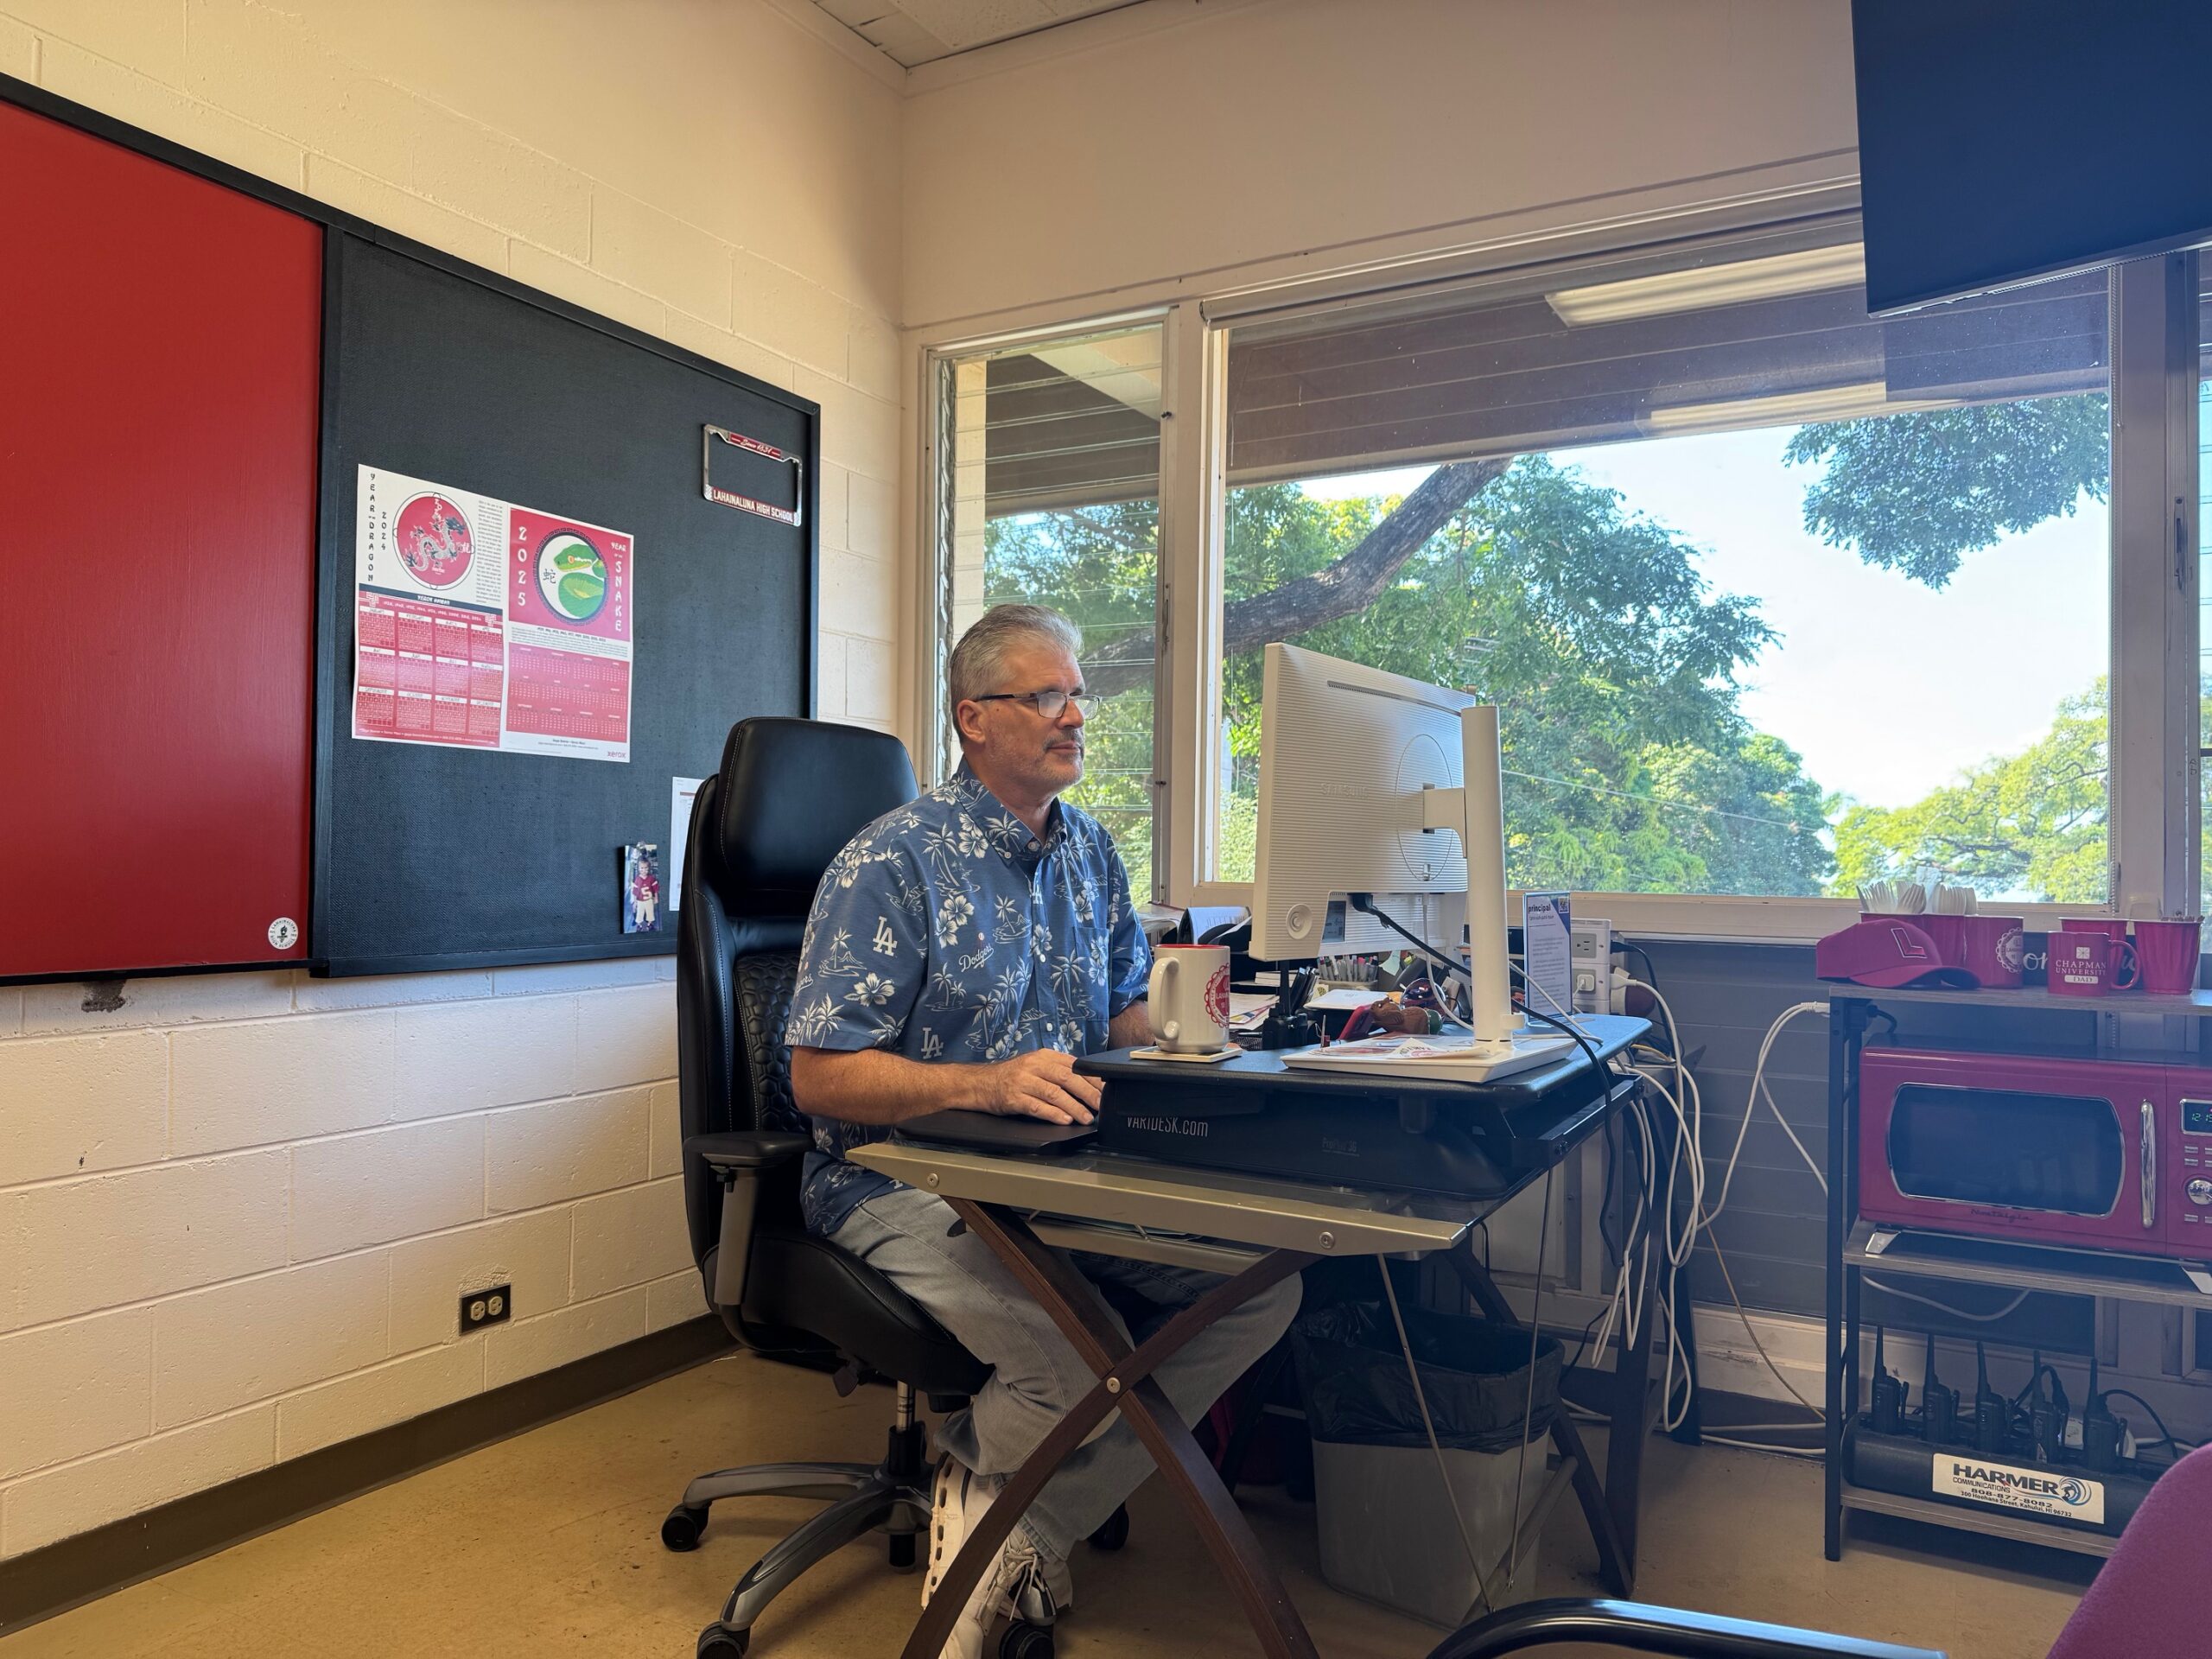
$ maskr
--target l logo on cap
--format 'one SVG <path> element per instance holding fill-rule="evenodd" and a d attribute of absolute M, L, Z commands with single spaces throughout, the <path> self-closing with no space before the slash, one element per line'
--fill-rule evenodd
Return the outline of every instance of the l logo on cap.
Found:
<path fill-rule="evenodd" d="M 1893 925 L 1891 931 L 1900 957 L 1909 961 L 1926 960 L 1928 951 L 1905 926 Z"/>

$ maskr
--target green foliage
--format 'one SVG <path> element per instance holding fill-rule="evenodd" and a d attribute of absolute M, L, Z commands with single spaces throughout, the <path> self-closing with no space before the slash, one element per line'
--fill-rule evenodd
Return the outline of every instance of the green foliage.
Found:
<path fill-rule="evenodd" d="M 1803 426 L 1790 438 L 1783 459 L 1793 464 L 1827 462 L 1824 473 L 1806 490 L 1804 526 L 1829 545 L 1856 550 L 1863 560 L 1938 588 L 1946 586 L 1964 553 L 1994 546 L 2003 532 L 2025 531 L 2051 517 L 2073 515 L 2083 493 L 2101 503 L 2109 489 L 2109 402 L 2103 393 L 2084 393 Z"/>
<path fill-rule="evenodd" d="M 1076 620 L 1089 651 L 1154 627 L 1157 564 L 1158 503 L 1147 500 L 995 518 L 987 525 L 985 582 L 988 602 L 1029 602 L 1051 606 Z M 1151 773 L 1154 701 L 1149 685 L 1109 697 L 1087 723 L 1085 779 L 1067 798 L 1096 816 L 1114 836 L 1139 899 L 1149 898 L 1152 875 Z"/>
<path fill-rule="evenodd" d="M 2089 691 L 2063 701 L 2051 729 L 2019 754 L 1987 760 L 1916 804 L 1893 810 L 1853 804 L 1844 813 L 1836 829 L 1837 872 L 1834 891 L 1847 896 L 1873 879 L 1897 876 L 1919 880 L 1924 871 L 1988 895 L 2029 892 L 2047 901 L 2101 904 L 2107 900 L 2107 683 L 2101 677 Z"/>
<path fill-rule="evenodd" d="M 2051 732 L 2020 755 L 1986 762 L 1913 806 L 1885 810 L 1828 799 L 1786 743 L 1751 727 L 1738 709 L 1738 676 L 1775 639 L 1750 598 L 1713 591 L 1676 535 L 1546 456 L 1525 456 L 1482 490 L 1412 556 L 1366 609 L 1292 634 L 1293 642 L 1433 683 L 1461 685 L 1503 708 L 1510 878 L 1517 885 L 1592 890 L 1778 895 L 1846 893 L 1878 875 L 1932 872 L 1982 890 L 2088 903 L 2105 897 L 2105 689 L 2068 701 Z M 2085 395 L 1803 428 L 1789 442 L 1788 461 L 1823 465 L 1805 496 L 1808 528 L 1875 563 L 1940 588 L 1966 553 L 2107 493 L 2106 399 Z M 996 518 L 987 526 L 986 596 L 1049 604 L 1072 616 L 1091 651 L 1153 628 L 1158 553 L 1158 505 L 1148 500 Z M 1230 493 L 1224 579 L 1230 605 L 1328 569 L 1396 506 L 1393 499 L 1319 499 L 1287 483 Z M 1090 722 L 1086 782 L 1071 798 L 1100 816 L 1119 842 L 1140 895 L 1151 885 L 1153 695 L 1148 683 L 1111 696 Z M 1253 867 L 1262 656 L 1255 649 L 1224 665 L 1224 767 L 1217 867 L 1225 880 L 1249 879 Z"/>
<path fill-rule="evenodd" d="M 1517 885 L 1626 891 L 1818 893 L 1827 870 L 1821 793 L 1783 744 L 1752 730 L 1736 710 L 1736 675 L 1773 637 L 1748 599 L 1714 593 L 1695 570 L 1693 550 L 1665 529 L 1545 456 L 1522 457 L 1452 518 L 1367 610 L 1295 635 L 1292 642 L 1433 683 L 1460 685 L 1502 706 L 1510 879 Z M 1395 503 L 1382 499 L 1314 500 L 1293 486 L 1268 486 L 1231 493 L 1225 576 L 1230 603 L 1321 569 L 1351 548 Z M 1231 789 L 1223 813 L 1221 867 L 1225 878 L 1249 876 L 1263 657 L 1251 651 L 1224 664 L 1224 709 L 1231 758 Z"/>

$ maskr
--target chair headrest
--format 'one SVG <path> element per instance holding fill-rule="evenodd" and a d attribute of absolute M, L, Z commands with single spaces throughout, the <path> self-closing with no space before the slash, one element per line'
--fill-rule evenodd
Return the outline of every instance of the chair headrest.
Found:
<path fill-rule="evenodd" d="M 842 847 L 868 823 L 913 798 L 918 788 L 904 745 L 889 734 L 855 727 L 789 717 L 756 717 L 740 721 L 729 733 L 716 782 L 710 872 L 726 910 L 734 916 L 806 916 L 823 872 Z"/>

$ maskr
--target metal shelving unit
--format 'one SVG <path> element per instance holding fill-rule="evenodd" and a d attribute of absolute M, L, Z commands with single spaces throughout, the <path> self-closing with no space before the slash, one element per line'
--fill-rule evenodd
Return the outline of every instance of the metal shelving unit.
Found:
<path fill-rule="evenodd" d="M 1971 1240 L 1878 1225 L 1861 1220 L 1853 1224 L 1842 1253 L 1845 1265 L 1897 1277 L 1919 1277 L 1987 1284 L 2003 1287 L 2212 1310 L 2212 1279 L 2193 1266 L 2174 1259 Z"/>
<path fill-rule="evenodd" d="M 2127 995 L 2095 1001 L 2052 994 L 2039 986 L 2013 989 L 1869 989 L 1838 985 L 1830 988 L 1826 1363 L 1825 1552 L 1829 1560 L 1840 1560 L 1846 1510 L 1883 1513 L 1961 1530 L 2099 1556 L 2110 1554 L 2115 1538 L 2022 1516 L 1858 1486 L 1847 1478 L 1860 1392 L 1860 1303 L 1864 1274 L 1973 1282 L 2034 1292 L 2212 1310 L 2212 1277 L 2172 1259 L 1965 1239 L 1870 1224 L 1858 1217 L 1855 1194 L 1859 1061 L 1867 1027 L 1883 1003 L 1936 1003 L 2074 1013 L 2108 1012 L 2195 1018 L 2212 1017 L 2212 990 L 2173 996 Z"/>

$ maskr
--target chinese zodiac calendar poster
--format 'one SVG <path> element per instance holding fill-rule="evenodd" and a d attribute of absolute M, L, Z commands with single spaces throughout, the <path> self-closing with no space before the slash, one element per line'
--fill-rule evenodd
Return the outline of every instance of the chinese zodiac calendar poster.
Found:
<path fill-rule="evenodd" d="M 507 546 L 507 690 L 504 746 L 511 750 L 627 760 L 630 704 L 632 549 L 628 535 L 515 507 L 510 510 Z"/>
<path fill-rule="evenodd" d="M 548 515 L 457 488 L 365 466 L 359 469 L 353 735 L 361 738 L 627 761 L 634 550 L 630 535 Z"/>

